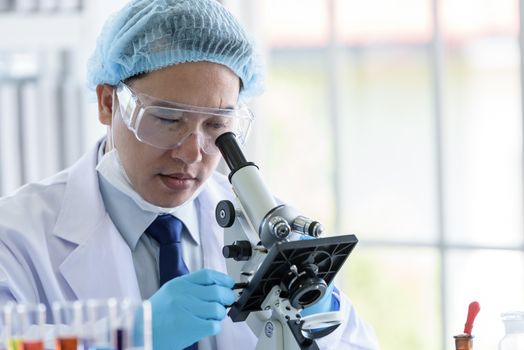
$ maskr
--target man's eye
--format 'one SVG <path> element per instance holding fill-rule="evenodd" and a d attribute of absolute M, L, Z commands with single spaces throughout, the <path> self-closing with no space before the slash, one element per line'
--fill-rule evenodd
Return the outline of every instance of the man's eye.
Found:
<path fill-rule="evenodd" d="M 210 124 L 209 125 L 209 126 L 215 129 L 222 129 L 228 127 L 223 123 L 212 123 Z"/>
<path fill-rule="evenodd" d="M 229 124 L 227 120 L 210 120 L 206 123 L 209 128 L 216 129 L 224 129 L 228 128 Z"/>
<path fill-rule="evenodd" d="M 159 116 L 152 116 L 155 118 L 156 122 L 167 125 L 172 125 L 179 122 L 179 120 L 177 119 L 167 118 Z"/>

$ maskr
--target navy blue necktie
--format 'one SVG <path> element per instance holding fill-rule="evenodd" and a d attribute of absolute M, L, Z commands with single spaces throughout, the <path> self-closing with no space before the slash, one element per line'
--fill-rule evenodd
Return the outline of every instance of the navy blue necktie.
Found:
<path fill-rule="evenodd" d="M 159 215 L 146 230 L 146 233 L 158 242 L 160 249 L 159 256 L 160 287 L 164 284 L 173 278 L 190 273 L 183 259 L 181 239 L 184 224 L 177 218 L 169 214 L 167 215 Z"/>
<path fill-rule="evenodd" d="M 146 230 L 146 233 L 158 242 L 160 250 L 159 257 L 160 286 L 172 279 L 179 276 L 190 273 L 183 259 L 181 237 L 184 225 L 179 219 L 171 215 L 159 215 Z M 184 350 L 198 350 L 198 343 L 195 343 Z"/>

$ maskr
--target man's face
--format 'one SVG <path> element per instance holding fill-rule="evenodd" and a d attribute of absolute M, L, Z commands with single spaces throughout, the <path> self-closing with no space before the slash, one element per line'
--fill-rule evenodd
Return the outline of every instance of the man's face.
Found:
<path fill-rule="evenodd" d="M 191 135 L 177 148 L 168 150 L 162 149 L 143 143 L 136 138 L 134 133 L 127 128 L 122 119 L 117 108 L 112 121 L 114 144 L 133 187 L 148 202 L 161 207 L 173 207 L 184 203 L 211 175 L 219 162 L 220 154 L 209 155 L 202 151 L 196 135 Z M 236 106 L 239 92 L 239 78 L 225 66 L 207 62 L 196 62 L 175 65 L 153 72 L 131 82 L 130 86 L 134 91 L 152 96 L 162 100 L 171 101 L 194 106 L 216 108 L 232 108 Z M 104 117 L 99 118 L 104 124 Z"/>

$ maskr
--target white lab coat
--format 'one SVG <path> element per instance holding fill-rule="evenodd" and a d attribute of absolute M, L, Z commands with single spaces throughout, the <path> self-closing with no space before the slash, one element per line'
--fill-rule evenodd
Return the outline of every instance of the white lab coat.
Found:
<path fill-rule="evenodd" d="M 100 193 L 97 174 L 95 169 L 98 147 L 94 147 L 73 166 L 46 180 L 24 186 L 11 196 L 0 199 L 0 305 L 10 300 L 21 302 L 41 302 L 49 305 L 54 301 L 101 298 L 141 298 L 130 249 L 114 225 L 107 213 Z M 226 272 L 225 260 L 221 253 L 223 242 L 223 230 L 214 219 L 215 205 L 221 200 L 232 196 L 229 183 L 223 176 L 217 174 L 210 179 L 197 199 L 202 213 L 200 221 L 204 267 Z M 356 314 L 347 297 L 343 296 L 341 302 L 341 310 L 349 317 L 336 331 L 318 342 L 322 349 L 374 349 L 378 347 L 372 331 Z M 216 336 L 218 350 L 238 349 L 240 343 L 242 349 L 254 349 L 257 340 L 246 323 L 234 323 L 227 317 L 222 323 L 222 332 Z"/>

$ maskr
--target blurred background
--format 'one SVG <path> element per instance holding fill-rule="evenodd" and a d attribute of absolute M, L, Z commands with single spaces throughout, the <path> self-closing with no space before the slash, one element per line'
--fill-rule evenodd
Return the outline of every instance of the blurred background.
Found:
<path fill-rule="evenodd" d="M 257 119 L 247 148 L 248 157 L 257 163 L 274 194 L 327 226 L 331 235 L 355 233 L 360 241 L 337 280 L 341 287 L 351 298 L 360 314 L 374 326 L 383 350 L 425 349 L 430 350 L 454 350 L 453 336 L 463 331 L 469 301 L 478 300 L 482 307 L 474 329 L 476 350 L 494 349 L 504 333 L 500 312 L 524 309 L 524 291 L 522 54 L 521 9 L 517 0 L 223 0 L 249 30 L 265 60 L 268 75 L 266 93 L 250 103 Z M 107 15 L 122 6 L 124 0 L 0 0 L 0 194 L 6 195 L 24 183 L 44 178 L 71 164 L 106 132 L 98 123 L 94 97 L 85 88 L 85 64 Z"/>

